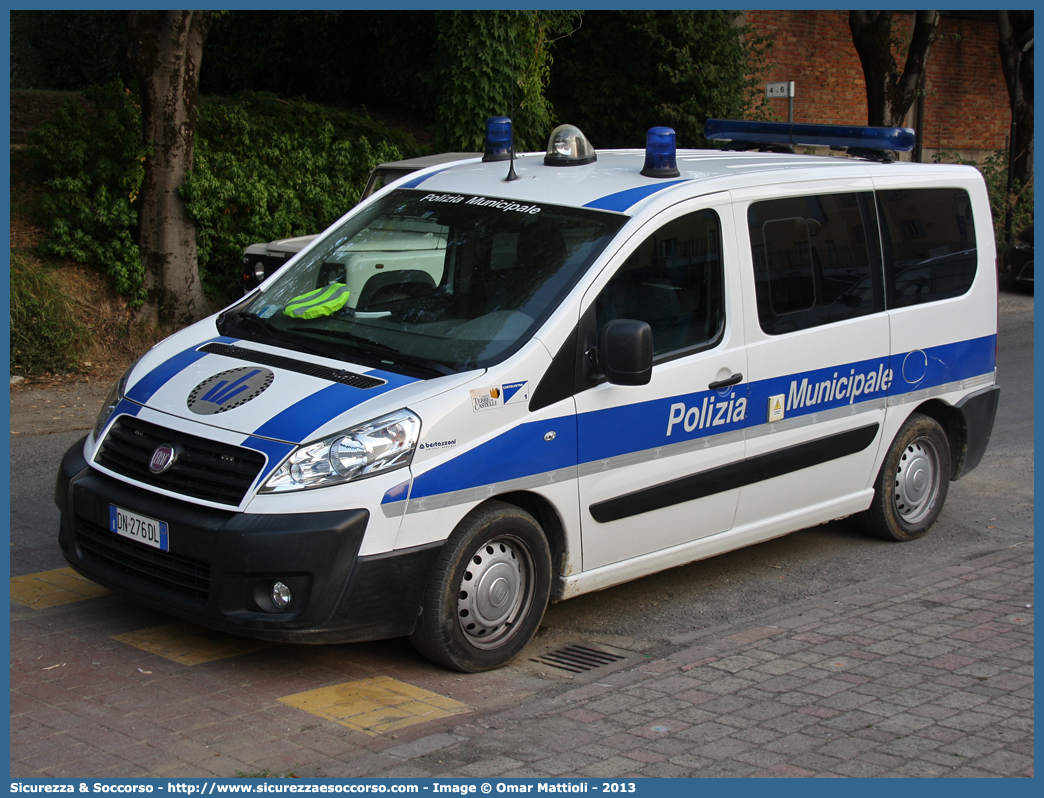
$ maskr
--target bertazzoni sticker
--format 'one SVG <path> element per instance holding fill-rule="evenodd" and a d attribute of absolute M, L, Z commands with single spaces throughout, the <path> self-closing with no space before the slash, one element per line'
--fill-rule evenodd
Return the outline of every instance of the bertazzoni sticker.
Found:
<path fill-rule="evenodd" d="M 473 412 L 479 412 L 493 409 L 513 404 L 526 404 L 529 399 L 529 380 L 509 383 L 498 386 L 470 390 Z"/>

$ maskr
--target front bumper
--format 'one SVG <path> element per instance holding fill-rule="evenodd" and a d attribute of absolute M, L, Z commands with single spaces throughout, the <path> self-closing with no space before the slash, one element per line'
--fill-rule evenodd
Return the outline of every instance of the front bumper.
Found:
<path fill-rule="evenodd" d="M 174 616 L 224 631 L 268 640 L 310 642 L 350 642 L 388 638 L 410 634 L 419 614 L 424 587 L 441 544 L 364 557 L 357 556 L 370 515 L 366 510 L 270 515 L 241 513 L 213 509 L 166 497 L 112 478 L 90 468 L 83 455 L 83 439 L 65 454 L 57 480 L 54 498 L 62 516 L 59 543 L 70 566 L 92 581 Z M 110 504 L 168 523 L 169 551 L 164 552 L 109 532 Z M 276 579 L 288 585 L 295 600 L 281 612 L 270 601 L 271 586 Z"/>

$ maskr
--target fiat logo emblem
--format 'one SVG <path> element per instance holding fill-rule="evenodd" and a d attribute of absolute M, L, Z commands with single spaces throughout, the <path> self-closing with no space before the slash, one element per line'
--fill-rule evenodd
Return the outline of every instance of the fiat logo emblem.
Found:
<path fill-rule="evenodd" d="M 168 470 L 176 460 L 177 454 L 176 450 L 173 444 L 164 444 L 156 448 L 149 463 L 149 470 L 154 474 L 161 474 Z"/>

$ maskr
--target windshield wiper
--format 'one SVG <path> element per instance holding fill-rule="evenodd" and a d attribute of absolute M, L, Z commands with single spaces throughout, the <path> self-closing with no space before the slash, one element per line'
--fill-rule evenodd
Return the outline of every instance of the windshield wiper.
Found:
<path fill-rule="evenodd" d="M 284 330 L 265 318 L 251 312 L 240 311 L 231 313 L 219 321 L 219 331 L 225 334 L 230 326 L 240 332 L 256 338 L 267 339 L 278 341 L 279 346 L 301 352 L 336 359 L 338 354 L 320 346 L 309 346 L 298 341 L 288 340 L 284 334 Z M 249 322 L 242 326 L 241 321 Z M 253 327 L 253 331 L 246 328 Z"/>
<path fill-rule="evenodd" d="M 392 361 L 426 370 L 441 375 L 448 375 L 456 373 L 456 371 L 438 362 L 406 354 L 384 344 L 341 330 L 333 330 L 322 328 L 300 327 L 290 327 L 287 331 L 296 332 L 301 332 L 332 337 L 350 341 L 362 349 L 376 355 L 378 359 L 386 358 Z"/>
<path fill-rule="evenodd" d="M 277 338 L 281 336 L 282 330 L 276 325 L 264 318 L 254 313 L 246 311 L 238 311 L 229 314 L 222 321 L 227 324 L 243 329 L 239 322 L 243 321 L 248 322 L 254 327 L 270 337 Z"/>

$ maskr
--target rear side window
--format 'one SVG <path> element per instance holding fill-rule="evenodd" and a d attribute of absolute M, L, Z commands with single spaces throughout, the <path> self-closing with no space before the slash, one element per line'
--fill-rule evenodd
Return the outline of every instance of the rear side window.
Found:
<path fill-rule="evenodd" d="M 747 212 L 754 266 L 759 322 L 765 333 L 779 334 L 835 322 L 884 310 L 879 268 L 871 267 L 879 260 L 876 254 L 874 207 L 870 192 L 793 197 L 753 203 Z"/>
<path fill-rule="evenodd" d="M 883 190 L 877 194 L 881 223 L 881 236 L 889 307 L 901 307 L 958 296 L 968 291 L 975 277 L 977 262 L 976 242 L 970 200 L 965 190 L 950 188 Z"/>

